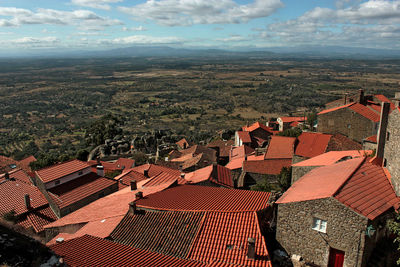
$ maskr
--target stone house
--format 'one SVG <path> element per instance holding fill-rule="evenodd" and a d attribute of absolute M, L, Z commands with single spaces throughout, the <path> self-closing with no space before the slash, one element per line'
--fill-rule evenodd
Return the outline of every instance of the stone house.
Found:
<path fill-rule="evenodd" d="M 268 142 L 270 136 L 273 135 L 273 131 L 268 127 L 264 124 L 260 122 L 256 122 L 249 126 L 243 126 L 241 130 L 242 131 L 239 131 L 235 132 L 235 146 L 240 146 L 244 144 L 248 145 L 253 148 L 264 147 Z"/>
<path fill-rule="evenodd" d="M 279 131 L 281 132 L 283 131 L 299 125 L 299 123 L 303 123 L 305 122 L 307 118 L 304 116 L 302 117 L 281 117 L 277 118 L 277 122 L 279 126 Z"/>
<path fill-rule="evenodd" d="M 55 165 L 36 171 L 34 182 L 49 202 L 50 206 L 58 218 L 62 217 L 98 199 L 114 192 L 118 191 L 118 181 L 104 177 L 104 168 L 100 164 L 95 170 L 86 162 L 75 160 L 70 161 Z"/>
<path fill-rule="evenodd" d="M 376 244 L 387 237 L 386 220 L 398 206 L 399 201 L 386 175 L 384 168 L 376 164 L 368 158 L 362 157 L 344 161 L 334 164 L 314 169 L 295 182 L 277 201 L 278 207 L 277 227 L 276 238 L 289 255 L 299 255 L 308 263 L 320 266 L 340 266 L 353 267 L 366 266 L 367 262 L 372 262 L 374 258 L 374 250 Z"/>

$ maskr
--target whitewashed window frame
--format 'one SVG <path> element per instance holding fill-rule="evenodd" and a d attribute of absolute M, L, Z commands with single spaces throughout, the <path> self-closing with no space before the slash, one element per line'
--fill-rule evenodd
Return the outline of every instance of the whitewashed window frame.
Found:
<path fill-rule="evenodd" d="M 313 217 L 312 228 L 314 230 L 322 233 L 326 233 L 327 227 L 327 221 L 316 217 Z"/>

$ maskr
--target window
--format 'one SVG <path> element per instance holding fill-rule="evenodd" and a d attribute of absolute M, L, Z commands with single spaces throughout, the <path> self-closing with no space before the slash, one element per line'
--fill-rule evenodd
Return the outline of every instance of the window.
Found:
<path fill-rule="evenodd" d="M 349 128 L 351 128 L 351 124 L 347 124 L 347 128 L 351 129 Z"/>
<path fill-rule="evenodd" d="M 386 139 L 388 142 L 390 137 L 390 132 L 388 131 L 387 130 Z"/>
<path fill-rule="evenodd" d="M 314 217 L 313 220 L 313 224 L 312 229 L 323 233 L 326 233 L 327 223 L 327 221 L 320 219 Z"/>
<path fill-rule="evenodd" d="M 60 180 L 55 180 L 55 185 L 59 185 L 60 184 Z"/>

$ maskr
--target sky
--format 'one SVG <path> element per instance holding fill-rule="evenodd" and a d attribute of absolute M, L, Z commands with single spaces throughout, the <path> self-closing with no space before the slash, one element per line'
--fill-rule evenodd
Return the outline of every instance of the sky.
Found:
<path fill-rule="evenodd" d="M 178 0 L 16 0 L 4 1 L 0 0 L 0 52 L 54 49 L 59 50 L 99 50 L 138 45 L 165 45 L 174 47 L 197 48 L 212 48 L 235 49 L 302 46 L 338 46 L 393 49 L 400 49 L 400 1 L 371 0 L 367 1 L 353 0 Z"/>

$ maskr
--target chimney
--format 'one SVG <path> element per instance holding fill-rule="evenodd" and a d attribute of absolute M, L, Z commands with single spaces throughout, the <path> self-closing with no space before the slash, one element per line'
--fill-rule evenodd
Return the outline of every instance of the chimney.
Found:
<path fill-rule="evenodd" d="M 348 93 L 345 93 L 344 98 L 344 105 L 348 104 L 347 103 L 347 101 Z"/>
<path fill-rule="evenodd" d="M 135 202 L 130 202 L 129 205 L 129 213 L 132 214 L 137 214 L 137 207 Z"/>
<path fill-rule="evenodd" d="M 255 260 L 256 255 L 255 248 L 255 239 L 253 238 L 248 238 L 248 245 L 247 258 L 253 260 Z"/>
<path fill-rule="evenodd" d="M 64 238 L 60 237 L 56 239 L 56 243 L 60 243 L 64 242 Z"/>
<path fill-rule="evenodd" d="M 150 170 L 146 169 L 144 171 L 144 176 L 147 178 L 149 178 L 149 171 Z"/>
<path fill-rule="evenodd" d="M 183 180 L 185 177 L 185 173 L 182 172 L 180 175 L 180 176 Z"/>
<path fill-rule="evenodd" d="M 10 177 L 8 172 L 7 171 L 4 175 L 5 180 L 10 180 Z"/>
<path fill-rule="evenodd" d="M 30 197 L 29 194 L 25 194 L 24 199 L 25 205 L 28 210 L 32 208 L 30 201 Z"/>
<path fill-rule="evenodd" d="M 140 191 L 135 194 L 135 199 L 138 200 L 143 198 L 143 192 Z"/>
<path fill-rule="evenodd" d="M 134 180 L 130 182 L 131 191 L 133 191 L 137 189 L 137 182 L 138 181 Z"/>
<path fill-rule="evenodd" d="M 97 165 L 96 169 L 97 171 L 97 175 L 104 177 L 104 167 L 101 165 Z"/>
<path fill-rule="evenodd" d="M 390 103 L 384 102 L 382 102 L 381 112 L 380 119 L 380 124 L 377 136 L 377 148 L 376 157 L 380 159 L 383 159 L 384 155 L 384 150 L 385 146 L 387 129 L 388 121 L 388 116 L 390 109 Z"/>
<path fill-rule="evenodd" d="M 365 104 L 364 90 L 363 89 L 359 89 L 358 102 L 359 103 L 363 105 L 365 105 Z"/>

